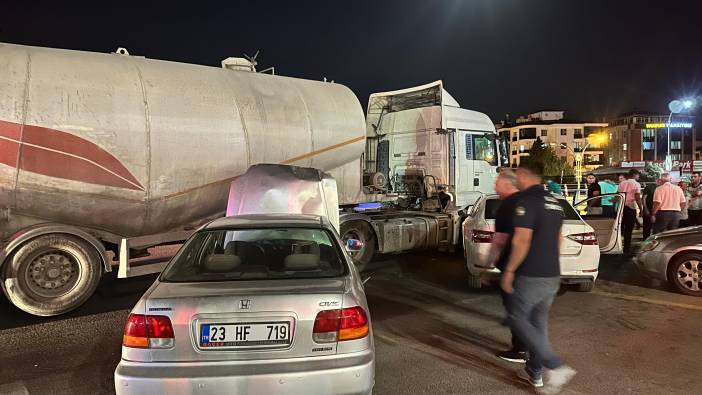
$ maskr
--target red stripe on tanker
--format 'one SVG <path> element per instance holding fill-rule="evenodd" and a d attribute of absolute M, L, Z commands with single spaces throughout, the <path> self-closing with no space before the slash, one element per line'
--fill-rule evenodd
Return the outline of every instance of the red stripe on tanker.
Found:
<path fill-rule="evenodd" d="M 0 163 L 27 171 L 47 176 L 101 185 L 137 190 L 144 190 L 143 186 L 121 162 L 111 154 L 92 142 L 69 133 L 49 128 L 31 125 L 22 125 L 10 122 L 0 121 Z M 21 151 L 21 158 L 18 165 L 17 159 Z"/>

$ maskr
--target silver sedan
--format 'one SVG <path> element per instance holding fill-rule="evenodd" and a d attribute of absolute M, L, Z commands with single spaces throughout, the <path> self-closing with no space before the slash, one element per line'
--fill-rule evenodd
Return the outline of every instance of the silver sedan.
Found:
<path fill-rule="evenodd" d="M 702 296 L 702 226 L 696 226 L 664 232 L 651 236 L 642 243 L 640 250 L 634 260 L 635 264 L 643 273 L 655 278 L 669 282 L 674 289 L 684 294 L 695 296 Z"/>
<path fill-rule="evenodd" d="M 184 245 L 155 282 L 131 311 L 124 331 L 121 361 L 114 374 L 117 394 L 186 394 L 370 394 L 373 388 L 375 359 L 370 317 L 361 279 L 346 250 L 360 247 L 357 241 L 351 239 L 345 247 L 330 223 L 324 217 L 295 215 L 257 215 L 222 218 L 197 231 Z"/>

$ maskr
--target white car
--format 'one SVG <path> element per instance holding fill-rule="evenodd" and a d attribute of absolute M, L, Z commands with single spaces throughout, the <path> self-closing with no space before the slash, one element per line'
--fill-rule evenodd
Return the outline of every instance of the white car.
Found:
<path fill-rule="evenodd" d="M 555 195 L 564 210 L 565 217 L 563 222 L 562 233 L 564 239 L 560 253 L 561 275 L 564 284 L 577 284 L 579 291 L 591 291 L 598 276 L 600 254 L 622 254 L 622 243 L 620 230 L 623 207 L 619 202 L 623 201 L 623 194 L 604 194 L 600 199 L 611 204 L 612 210 L 590 209 L 588 215 L 587 202 L 595 198 L 583 200 L 574 206 L 561 196 Z M 467 216 L 463 223 L 463 242 L 468 272 L 468 282 L 470 287 L 477 288 L 481 286 L 480 276 L 487 272 L 497 278 L 499 274 L 499 269 L 488 267 L 488 256 L 494 231 L 496 213 L 501 201 L 497 195 L 487 195 L 479 198 L 474 205 L 468 206 L 463 212 Z"/>

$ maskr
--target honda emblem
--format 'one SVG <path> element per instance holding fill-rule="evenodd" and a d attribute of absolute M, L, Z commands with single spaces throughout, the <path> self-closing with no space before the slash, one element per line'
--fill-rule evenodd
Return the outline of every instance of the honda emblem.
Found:
<path fill-rule="evenodd" d="M 242 309 L 249 309 L 251 304 L 251 300 L 240 300 L 239 304 L 239 308 Z"/>

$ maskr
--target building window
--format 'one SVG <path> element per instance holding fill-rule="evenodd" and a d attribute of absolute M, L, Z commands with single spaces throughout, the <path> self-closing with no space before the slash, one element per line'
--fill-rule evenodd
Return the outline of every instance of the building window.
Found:
<path fill-rule="evenodd" d="M 512 136 L 512 141 L 517 141 L 518 139 L 518 134 L 516 131 Z"/>
<path fill-rule="evenodd" d="M 524 145 L 520 145 L 520 149 L 519 147 L 520 152 L 524 152 L 525 151 L 525 147 Z"/>
<path fill-rule="evenodd" d="M 654 150 L 654 142 L 650 141 L 644 141 L 642 144 L 643 150 Z"/>
<path fill-rule="evenodd" d="M 574 129 L 574 138 L 579 139 L 583 138 L 583 136 L 582 129 Z"/>
<path fill-rule="evenodd" d="M 546 137 L 547 135 L 548 134 L 546 129 L 542 129 L 541 131 L 541 135 L 542 137 Z"/>
<path fill-rule="evenodd" d="M 521 128 L 523 129 L 519 129 L 519 135 L 520 139 L 535 139 L 536 137 L 536 128 Z"/>
<path fill-rule="evenodd" d="M 627 151 L 627 144 L 625 143 L 623 144 L 622 145 L 622 149 L 623 151 Z"/>
<path fill-rule="evenodd" d="M 681 149 L 681 141 L 671 141 L 671 149 Z"/>
<path fill-rule="evenodd" d="M 560 135 L 562 136 L 566 136 L 567 134 L 567 129 L 560 129 Z"/>

